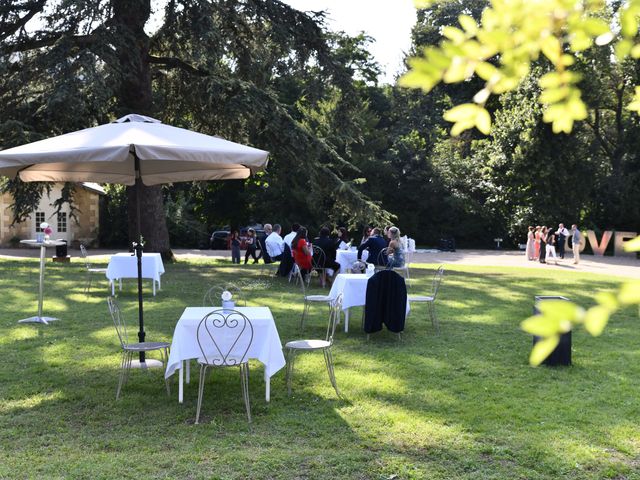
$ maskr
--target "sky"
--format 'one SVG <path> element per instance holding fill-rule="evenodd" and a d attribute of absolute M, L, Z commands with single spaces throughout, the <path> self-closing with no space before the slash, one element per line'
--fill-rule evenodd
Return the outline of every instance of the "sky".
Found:
<path fill-rule="evenodd" d="M 410 48 L 411 41 L 410 34 L 416 19 L 415 7 L 412 0 L 283 0 L 288 4 L 299 10 L 308 11 L 318 11 L 323 10 L 327 12 L 327 25 L 332 30 L 338 30 L 354 35 L 363 31 L 375 40 L 368 48 L 382 68 L 383 72 L 379 80 L 383 83 L 393 83 L 395 76 L 403 67 L 402 60 L 405 54 Z"/>

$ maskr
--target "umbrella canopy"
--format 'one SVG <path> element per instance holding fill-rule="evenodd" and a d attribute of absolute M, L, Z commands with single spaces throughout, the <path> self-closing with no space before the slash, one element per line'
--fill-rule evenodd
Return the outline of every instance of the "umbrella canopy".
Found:
<path fill-rule="evenodd" d="M 147 186 L 184 181 L 240 179 L 247 178 L 251 172 L 266 168 L 268 152 L 218 138 L 163 124 L 155 119 L 135 114 L 130 114 L 111 123 L 70 133 L 9 149 L 0 151 L 0 175 L 14 177 L 18 174 L 23 181 L 118 183 L 128 185 L 136 185 L 137 221 L 138 238 L 140 238 L 140 210 L 141 182 Z M 135 245 L 138 273 L 139 327 L 138 337 L 140 342 L 145 342 L 143 311 L 141 267 L 142 247 L 138 241 Z M 140 352 L 140 365 L 146 365 L 144 352 Z"/>
<path fill-rule="evenodd" d="M 23 181 L 57 181 L 116 183 L 134 186 L 136 177 L 134 157 L 139 158 L 141 181 L 146 185 L 198 180 L 246 179 L 251 172 L 266 168 L 268 152 L 214 137 L 167 125 L 149 117 L 132 114 L 121 118 L 112 123 L 89 128 L 5 150 L 0 151 L 0 175 L 14 177 L 17 173 Z"/>

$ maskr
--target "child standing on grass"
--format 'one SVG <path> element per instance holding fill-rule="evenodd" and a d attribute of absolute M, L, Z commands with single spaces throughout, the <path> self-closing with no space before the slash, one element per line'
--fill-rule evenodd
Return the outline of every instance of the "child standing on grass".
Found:
<path fill-rule="evenodd" d="M 231 235 L 231 239 L 230 241 L 231 245 L 231 249 L 232 263 L 236 264 L 240 264 L 240 245 L 239 232 L 236 230 L 234 230 Z"/>

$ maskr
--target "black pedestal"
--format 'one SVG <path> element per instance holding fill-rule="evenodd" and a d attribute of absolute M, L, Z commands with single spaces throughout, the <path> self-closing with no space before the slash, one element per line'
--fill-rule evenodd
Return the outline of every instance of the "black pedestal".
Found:
<path fill-rule="evenodd" d="M 572 363 L 571 354 L 572 338 L 571 331 L 561 335 L 559 343 L 555 350 L 541 363 L 548 366 L 570 366 Z M 533 309 L 534 316 L 540 313 L 537 305 L 540 300 L 549 300 L 553 299 L 569 301 L 567 298 L 560 296 L 535 296 L 535 301 Z M 533 346 L 541 339 L 537 336 L 533 336 Z"/>

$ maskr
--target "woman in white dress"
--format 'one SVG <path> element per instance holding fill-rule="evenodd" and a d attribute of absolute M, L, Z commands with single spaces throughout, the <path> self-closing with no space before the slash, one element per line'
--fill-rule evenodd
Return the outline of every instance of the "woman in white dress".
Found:
<path fill-rule="evenodd" d="M 535 241 L 534 230 L 533 226 L 529 226 L 528 229 L 526 248 L 526 254 L 529 261 L 535 260 Z"/>

